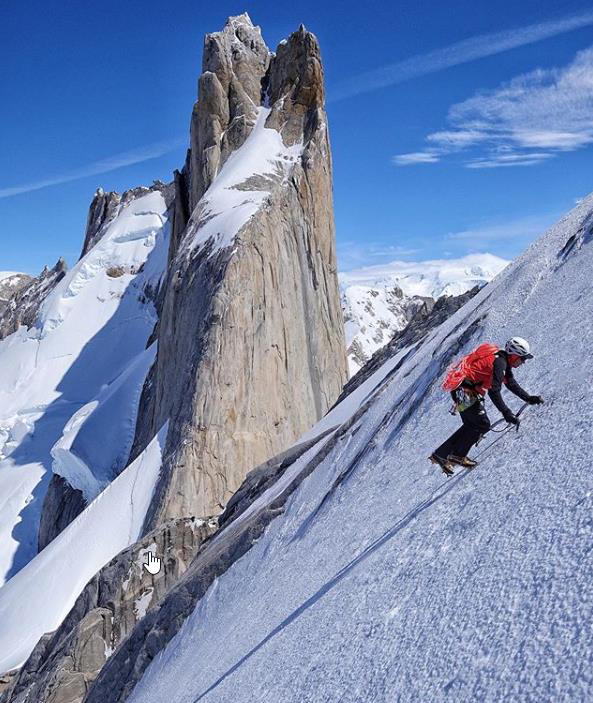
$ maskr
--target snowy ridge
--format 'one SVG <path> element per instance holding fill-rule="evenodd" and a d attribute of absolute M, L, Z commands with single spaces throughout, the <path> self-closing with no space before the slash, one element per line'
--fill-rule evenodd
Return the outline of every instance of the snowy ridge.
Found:
<path fill-rule="evenodd" d="M 593 658 L 593 632 L 588 625 L 593 604 L 591 447 L 593 359 L 588 351 L 593 305 L 586 273 L 593 267 L 593 199 L 591 195 L 415 349 L 402 350 L 356 390 L 357 398 L 347 398 L 311 431 L 312 435 L 350 416 L 365 401 L 366 409 L 289 500 L 284 515 L 273 521 L 251 550 L 216 581 L 166 649 L 156 657 L 129 699 L 130 703 L 185 703 L 260 700 L 350 702 L 477 700 L 483 701 L 590 700 L 593 690 L 588 664 Z M 449 362 L 485 340 L 500 342 L 517 333 L 530 340 L 536 357 L 515 373 L 524 389 L 545 396 L 546 404 L 526 409 L 520 431 L 507 434 L 474 472 L 461 471 L 447 480 L 425 458 L 460 422 L 447 414 L 448 401 L 439 386 Z M 506 393 L 507 400 L 515 409 L 522 403 Z M 273 499 L 274 486 L 258 500 Z M 561 359 L 556 340 L 563 339 Z M 491 434 L 479 450 L 495 438 Z"/>
<path fill-rule="evenodd" d="M 18 272 L 16 272 L 4 271 L 0 271 L 0 282 L 6 279 L 16 276 L 24 275 Z"/>
<path fill-rule="evenodd" d="M 31 277 L 26 274 L 14 272 L 0 272 L 0 315 L 2 314 L 4 306 L 15 293 L 18 290 L 32 280 Z"/>
<path fill-rule="evenodd" d="M 404 294 L 409 297 L 416 296 L 438 298 L 444 295 L 459 295 L 478 284 L 483 284 L 490 281 L 508 265 L 508 261 L 488 253 L 472 254 L 456 259 L 442 259 L 413 262 L 394 261 L 384 265 L 370 266 L 339 274 L 340 283 L 345 287 L 355 285 L 367 287 L 397 284 Z"/>
<path fill-rule="evenodd" d="M 40 513 L 52 468 L 92 500 L 124 467 L 133 438 L 139 395 L 156 349 L 144 349 L 156 322 L 156 310 L 144 292 L 148 284 L 155 290 L 166 266 L 168 239 L 165 202 L 161 193 L 155 190 L 124 205 L 98 243 L 66 274 L 43 303 L 35 326 L 28 330 L 24 327 L 0 342 L 0 569 L 0 585 L 35 556 Z"/>
<path fill-rule="evenodd" d="M 4 672 L 22 665 L 42 635 L 57 628 L 71 609 L 77 597 L 94 574 L 120 552 L 138 540 L 159 473 L 167 430 L 166 424 L 140 456 L 96 498 L 77 518 L 0 590 L 0 671 Z"/>
<path fill-rule="evenodd" d="M 443 296 L 458 296 L 475 287 L 484 285 L 491 280 L 510 263 L 499 257 L 487 253 L 468 255 L 459 259 L 447 259 L 418 262 L 407 262 L 395 261 L 385 265 L 364 267 L 354 271 L 339 273 L 339 277 L 350 372 L 353 376 L 375 352 L 386 344 L 396 333 L 404 328 L 424 301 L 434 301 Z"/>
<path fill-rule="evenodd" d="M 257 190 L 249 188 L 249 179 L 258 179 L 258 187 L 268 179 L 287 178 L 292 166 L 301 156 L 303 149 L 302 142 L 286 148 L 279 132 L 275 129 L 265 127 L 266 120 L 271 111 L 269 107 L 259 107 L 255 125 L 242 146 L 231 153 L 218 174 L 200 201 L 197 211 L 195 224 L 188 227 L 188 233 L 181 251 L 187 253 L 213 239 L 212 253 L 223 248 L 230 246 L 240 230 L 257 212 L 269 196 L 269 189 Z"/>

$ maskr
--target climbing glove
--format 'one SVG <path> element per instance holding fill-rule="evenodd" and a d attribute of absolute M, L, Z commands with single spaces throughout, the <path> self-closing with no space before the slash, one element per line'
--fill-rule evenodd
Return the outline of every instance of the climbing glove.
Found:
<path fill-rule="evenodd" d="M 510 424 L 516 425 L 518 427 L 520 424 L 520 420 L 511 412 L 509 411 L 505 413 L 504 412 L 503 416 L 506 422 Z"/>
<path fill-rule="evenodd" d="M 528 403 L 532 405 L 537 404 L 542 404 L 544 401 L 542 397 L 540 396 L 535 395 L 531 395 L 527 400 Z"/>

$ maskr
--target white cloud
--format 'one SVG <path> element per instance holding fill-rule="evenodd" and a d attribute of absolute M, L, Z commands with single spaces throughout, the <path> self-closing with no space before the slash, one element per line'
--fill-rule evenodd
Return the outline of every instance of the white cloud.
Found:
<path fill-rule="evenodd" d="M 490 158 L 470 160 L 465 163 L 467 168 L 476 169 L 489 168 L 534 165 L 550 158 L 553 154 L 545 153 L 515 153 L 511 154 L 493 154 Z"/>
<path fill-rule="evenodd" d="M 482 248 L 486 245 L 500 244 L 506 242 L 512 243 L 515 248 L 517 244 L 529 242 L 544 233 L 560 217 L 559 213 L 548 213 L 543 215 L 527 216 L 499 223 L 491 223 L 475 226 L 467 229 L 447 234 L 447 240 L 457 240 L 473 247 Z"/>
<path fill-rule="evenodd" d="M 480 93 L 451 107 L 448 114 L 449 128 L 426 136 L 432 152 L 440 156 L 473 148 L 482 150 L 483 154 L 464 162 L 468 169 L 534 165 L 548 159 L 560 152 L 578 149 L 593 143 L 593 47 L 578 53 L 572 63 L 565 67 L 546 70 L 540 69 L 518 76 L 494 90 Z"/>
<path fill-rule="evenodd" d="M 436 153 L 429 151 L 425 151 L 423 152 L 417 152 L 397 155 L 392 158 L 394 162 L 399 165 L 408 165 L 422 163 L 434 163 L 440 161 L 439 157 Z"/>
<path fill-rule="evenodd" d="M 440 71 L 449 67 L 462 64 L 536 42 L 593 24 L 593 12 L 589 11 L 559 19 L 535 24 L 511 30 L 479 35 L 428 53 L 414 56 L 405 60 L 369 71 L 337 84 L 329 93 L 329 103 L 387 86 L 396 84 L 415 77 Z"/>
<path fill-rule="evenodd" d="M 37 190 L 47 187 L 77 180 L 90 176 L 110 172 L 126 166 L 135 164 L 159 157 L 176 149 L 185 143 L 187 139 L 177 139 L 177 140 L 157 142 L 93 162 L 68 172 L 44 179 L 15 186 L 0 188 L 0 199 Z"/>
<path fill-rule="evenodd" d="M 396 245 L 391 245 L 380 241 L 370 242 L 362 242 L 351 240 L 340 241 L 338 238 L 337 245 L 337 257 L 340 270 L 346 270 L 364 265 L 370 265 L 378 260 L 383 261 L 388 257 L 403 257 L 405 258 L 416 255 L 420 250 L 416 248 Z"/>

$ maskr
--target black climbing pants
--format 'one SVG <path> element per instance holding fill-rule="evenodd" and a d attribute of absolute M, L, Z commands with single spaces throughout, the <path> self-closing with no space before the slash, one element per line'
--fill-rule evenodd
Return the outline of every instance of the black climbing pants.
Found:
<path fill-rule="evenodd" d="M 484 434 L 490 430 L 491 424 L 486 412 L 483 398 L 479 397 L 472 405 L 460 413 L 463 425 L 449 437 L 440 447 L 435 450 L 435 454 L 440 457 L 446 458 L 450 455 L 455 455 L 461 457 L 465 457 L 471 448 L 478 440 L 482 434 Z"/>

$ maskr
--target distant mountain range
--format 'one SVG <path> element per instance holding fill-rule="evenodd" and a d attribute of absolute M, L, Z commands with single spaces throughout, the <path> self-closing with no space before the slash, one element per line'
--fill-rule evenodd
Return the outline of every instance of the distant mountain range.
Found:
<path fill-rule="evenodd" d="M 436 301 L 443 296 L 460 296 L 476 286 L 484 286 L 507 266 L 509 261 L 488 253 L 468 255 L 458 259 L 431 260 L 419 262 L 396 261 L 383 265 L 365 267 L 353 271 L 338 273 L 344 322 L 350 375 L 354 375 L 372 356 L 375 352 L 389 342 L 395 333 L 402 330 L 423 307 L 428 313 Z"/>

